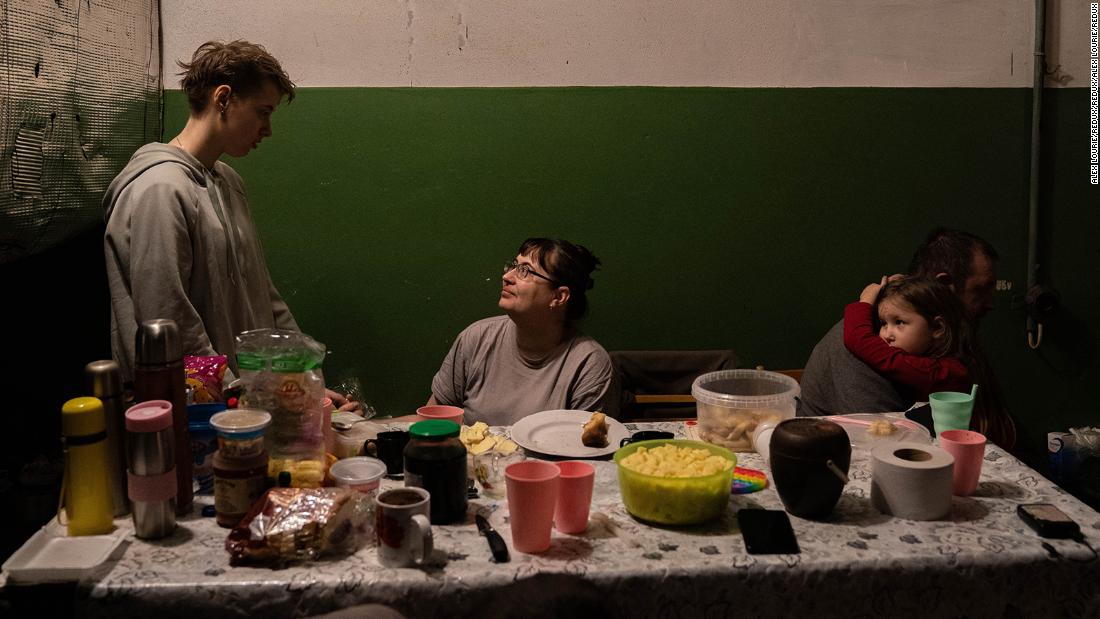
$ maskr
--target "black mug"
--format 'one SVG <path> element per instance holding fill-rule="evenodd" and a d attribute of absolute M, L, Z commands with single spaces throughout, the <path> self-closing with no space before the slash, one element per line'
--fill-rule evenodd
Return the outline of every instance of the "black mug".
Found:
<path fill-rule="evenodd" d="M 632 436 L 621 439 L 620 447 L 624 446 L 630 443 L 650 440 L 669 439 L 673 439 L 675 435 L 673 432 L 650 430 L 635 432 Z"/>
<path fill-rule="evenodd" d="M 409 433 L 405 431 L 386 431 L 379 432 L 376 439 L 367 439 L 364 444 L 364 452 L 372 455 L 384 462 L 387 468 L 387 476 L 402 475 L 404 471 L 404 449 L 409 440 Z"/>

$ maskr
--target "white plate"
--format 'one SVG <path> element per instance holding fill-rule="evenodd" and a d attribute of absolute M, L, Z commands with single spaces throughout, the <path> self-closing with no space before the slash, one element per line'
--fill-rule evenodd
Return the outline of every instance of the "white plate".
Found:
<path fill-rule="evenodd" d="M 27 583 L 39 583 L 76 581 L 95 572 L 95 570 L 120 554 L 122 538 L 118 529 L 114 534 L 104 535 L 67 537 L 63 528 L 48 524 L 38 531 L 4 563 L 2 569 L 14 582 Z"/>
<path fill-rule="evenodd" d="M 931 434 L 922 425 L 903 416 L 891 414 L 875 414 L 863 413 L 823 417 L 839 424 L 848 433 L 853 446 L 866 446 L 870 447 L 883 442 L 917 442 L 925 444 L 932 444 Z M 868 426 L 861 422 L 869 422 L 877 420 L 886 420 L 893 424 L 898 430 L 888 435 L 873 435 L 867 432 Z"/>
<path fill-rule="evenodd" d="M 608 447 L 598 448 L 584 446 L 581 441 L 582 425 L 591 418 L 592 412 L 577 410 L 550 410 L 540 412 L 523 418 L 511 427 L 511 438 L 518 444 L 528 450 L 544 454 L 575 458 L 594 458 L 614 453 L 618 448 L 621 440 L 630 436 L 629 430 L 621 423 L 610 417 L 606 417 L 608 428 Z"/>

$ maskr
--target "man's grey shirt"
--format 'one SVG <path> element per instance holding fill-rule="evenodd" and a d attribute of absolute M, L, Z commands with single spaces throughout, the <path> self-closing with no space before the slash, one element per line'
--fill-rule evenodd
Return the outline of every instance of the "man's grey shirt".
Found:
<path fill-rule="evenodd" d="M 913 402 L 906 402 L 889 381 L 857 358 L 845 347 L 843 339 L 843 319 L 835 324 L 815 347 L 807 363 L 800 383 L 801 397 L 797 409 L 797 416 L 818 416 L 853 413 L 895 412 L 907 410 Z"/>

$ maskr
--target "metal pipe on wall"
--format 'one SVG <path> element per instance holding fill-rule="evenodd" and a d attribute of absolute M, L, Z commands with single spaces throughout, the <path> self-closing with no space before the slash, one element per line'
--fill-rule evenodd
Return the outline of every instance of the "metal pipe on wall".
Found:
<path fill-rule="evenodd" d="M 1028 234 L 1027 257 L 1027 289 L 1030 297 L 1037 284 L 1039 267 L 1037 254 L 1038 236 L 1040 155 L 1040 127 L 1043 85 L 1045 66 L 1045 0 L 1035 0 L 1035 34 L 1034 45 L 1031 134 L 1029 194 Z M 1041 323 L 1038 324 L 1029 304 L 1026 327 L 1029 346 L 1035 349 L 1041 344 Z M 1038 329 L 1038 338 L 1033 343 L 1032 336 Z"/>

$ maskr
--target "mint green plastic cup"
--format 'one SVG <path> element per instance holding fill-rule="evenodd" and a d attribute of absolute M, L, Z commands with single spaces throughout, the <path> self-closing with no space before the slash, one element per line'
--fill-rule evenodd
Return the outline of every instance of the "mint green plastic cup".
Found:
<path fill-rule="evenodd" d="M 977 388 L 976 384 L 970 394 L 959 392 L 937 392 L 929 395 L 929 400 L 934 428 L 937 434 L 950 430 L 969 430 Z"/>

